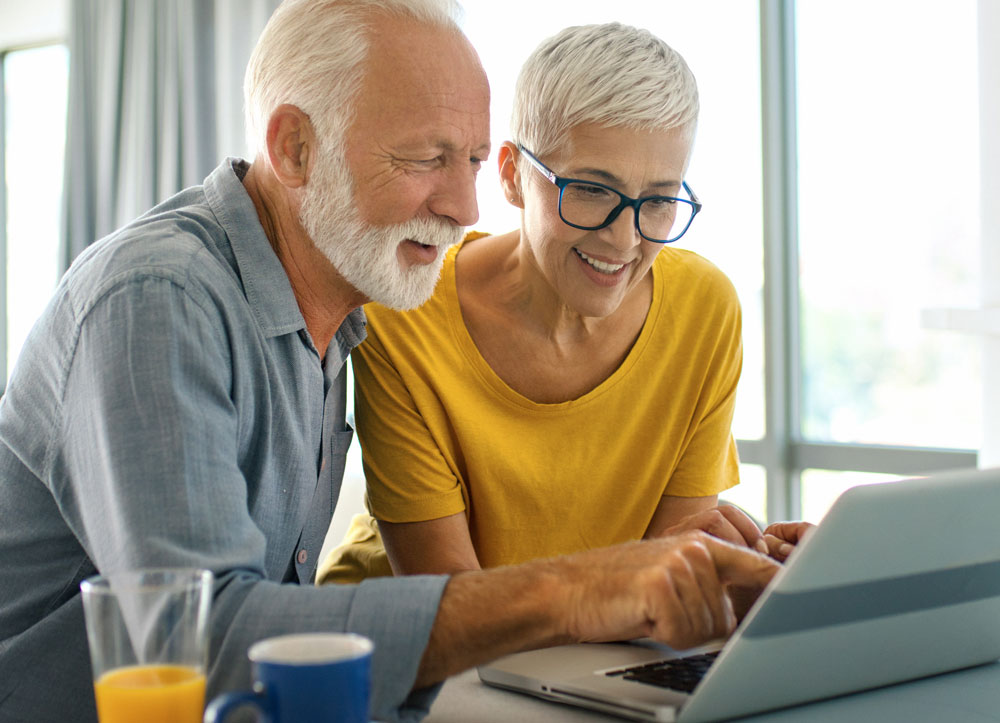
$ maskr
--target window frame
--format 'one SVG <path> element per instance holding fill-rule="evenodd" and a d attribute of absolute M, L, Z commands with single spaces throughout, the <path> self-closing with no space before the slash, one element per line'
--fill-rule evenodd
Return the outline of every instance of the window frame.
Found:
<path fill-rule="evenodd" d="M 4 393 L 10 369 L 7 364 L 9 338 L 8 317 L 8 249 L 7 214 L 6 153 L 6 67 L 7 57 L 12 53 L 46 47 L 67 45 L 67 37 L 52 37 L 28 42 L 0 47 L 0 397 Z M 64 269 L 58 269 L 60 277 Z"/>
<path fill-rule="evenodd" d="M 6 61 L 8 53 L 51 45 L 68 45 L 70 4 L 67 0 L 36 0 L 32 3 L 7 7 L 2 11 L 3 23 L 0 27 L 0 397 L 5 392 L 9 370 L 7 364 L 8 338 L 9 330 L 7 320 L 8 278 L 8 266 L 6 156 L 6 125 L 5 70 Z"/>

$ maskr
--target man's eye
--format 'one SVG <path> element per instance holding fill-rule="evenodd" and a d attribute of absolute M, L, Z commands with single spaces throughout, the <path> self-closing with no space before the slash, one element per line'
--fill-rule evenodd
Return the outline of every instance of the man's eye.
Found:
<path fill-rule="evenodd" d="M 430 167 L 440 165 L 442 161 L 442 156 L 436 156 L 428 158 L 414 157 L 402 157 L 398 158 L 398 163 L 406 165 L 421 167 Z"/>

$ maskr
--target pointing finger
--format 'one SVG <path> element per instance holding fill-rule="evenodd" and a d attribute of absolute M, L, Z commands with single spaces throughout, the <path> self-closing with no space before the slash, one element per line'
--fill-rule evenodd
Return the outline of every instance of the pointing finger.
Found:
<path fill-rule="evenodd" d="M 781 568 L 780 564 L 774 560 L 751 550 L 735 546 L 707 536 L 702 539 L 712 557 L 720 579 L 723 583 L 743 586 L 764 588 Z"/>

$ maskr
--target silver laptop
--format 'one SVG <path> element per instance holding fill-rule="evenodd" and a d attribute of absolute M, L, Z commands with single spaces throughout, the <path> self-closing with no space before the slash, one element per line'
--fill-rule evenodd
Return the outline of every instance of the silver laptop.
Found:
<path fill-rule="evenodd" d="M 696 722 L 746 715 L 994 661 L 1000 657 L 1000 470 L 962 472 L 852 488 L 840 497 L 818 527 L 797 548 L 725 645 L 680 653 L 649 641 L 565 646 L 507 656 L 479 669 L 480 678 L 488 684 L 638 720 Z"/>

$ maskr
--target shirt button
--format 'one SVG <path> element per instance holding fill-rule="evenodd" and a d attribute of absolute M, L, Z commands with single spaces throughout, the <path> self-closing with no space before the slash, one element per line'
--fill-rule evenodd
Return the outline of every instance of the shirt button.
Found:
<path fill-rule="evenodd" d="M 299 549 L 297 556 L 297 560 L 299 564 L 305 564 L 308 558 L 308 553 L 306 549 Z"/>

